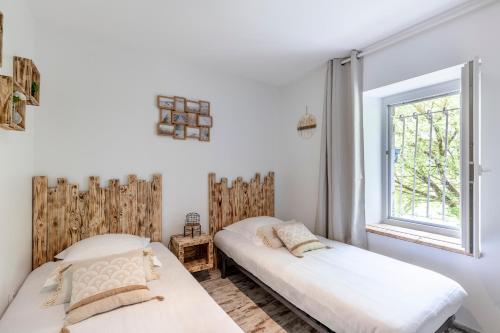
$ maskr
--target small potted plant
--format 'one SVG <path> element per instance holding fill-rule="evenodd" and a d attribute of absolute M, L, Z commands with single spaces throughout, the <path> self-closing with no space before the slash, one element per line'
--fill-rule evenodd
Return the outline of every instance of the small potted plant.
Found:
<path fill-rule="evenodd" d="M 32 82 L 31 87 L 31 96 L 35 97 L 37 94 L 39 90 L 39 84 L 36 82 Z"/>
<path fill-rule="evenodd" d="M 26 96 L 18 91 L 15 91 L 13 95 L 12 117 L 14 124 L 19 125 L 22 121 L 23 119 L 21 115 L 17 110 L 19 103 L 26 100 Z"/>

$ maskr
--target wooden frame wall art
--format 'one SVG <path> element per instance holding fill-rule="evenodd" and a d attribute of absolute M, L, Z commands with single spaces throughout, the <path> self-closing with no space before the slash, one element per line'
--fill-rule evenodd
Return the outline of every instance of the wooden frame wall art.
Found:
<path fill-rule="evenodd" d="M 30 59 L 14 56 L 13 59 L 13 77 L 0 75 L 0 127 L 8 130 L 21 131 L 25 131 L 26 127 L 26 105 L 31 105 L 38 106 L 40 99 L 40 87 L 41 75 L 33 61 Z M 3 61 L 3 33 L 4 29 L 3 25 L 4 19 L 3 13 L 0 10 L 0 67 L 2 67 Z"/>
<path fill-rule="evenodd" d="M 15 90 L 19 91 L 27 97 L 27 104 L 37 106 L 39 105 L 40 95 L 40 74 L 34 62 L 30 59 L 14 56 L 14 67 L 13 71 L 14 87 Z"/>
<path fill-rule="evenodd" d="M 206 127 L 200 127 L 200 136 L 199 140 L 202 141 L 210 141 L 210 128 Z"/>
<path fill-rule="evenodd" d="M 213 119 L 211 115 L 210 102 L 202 100 L 195 100 L 177 96 L 167 96 L 159 95 L 157 98 L 157 106 L 159 109 L 159 121 L 157 125 L 157 134 L 161 136 L 170 136 L 178 140 L 192 139 L 204 142 L 210 142 L 210 129 L 213 125 Z"/>
<path fill-rule="evenodd" d="M 201 127 L 208 127 L 208 128 L 212 127 L 212 117 L 207 115 L 199 115 L 198 118 L 198 126 Z"/>
<path fill-rule="evenodd" d="M 158 135 L 168 136 L 172 136 L 174 135 L 175 127 L 176 126 L 164 123 L 159 123 L 158 126 Z"/>
<path fill-rule="evenodd" d="M 32 265 L 33 269 L 49 261 L 53 261 L 55 255 L 80 240 L 97 235 L 111 233 L 122 233 L 148 237 L 153 241 L 161 241 L 162 235 L 162 175 L 154 174 L 151 181 L 138 179 L 136 175 L 128 175 L 128 185 L 120 185 L 119 179 L 111 179 L 106 187 L 101 187 L 99 177 L 89 177 L 88 191 L 80 191 L 78 184 L 70 184 L 65 178 L 58 178 L 55 187 L 49 187 L 48 178 L 44 176 L 33 177 L 33 210 L 32 222 L 33 228 Z"/>
<path fill-rule="evenodd" d="M 180 112 L 184 112 L 186 107 L 186 99 L 182 97 L 175 96 L 174 99 L 175 105 L 174 107 L 176 111 Z"/>
<path fill-rule="evenodd" d="M 26 117 L 26 100 L 25 96 L 14 89 L 14 85 L 12 77 L 6 76 L 0 76 L 0 127 L 9 130 L 20 131 L 24 131 L 26 125 L 25 121 Z"/>
<path fill-rule="evenodd" d="M 158 108 L 163 109 L 170 110 L 174 110 L 174 98 L 172 97 L 162 96 L 158 96 L 157 98 L 157 102 Z"/>
<path fill-rule="evenodd" d="M 192 127 L 186 126 L 186 138 L 195 139 L 200 139 L 200 128 L 198 127 Z"/>

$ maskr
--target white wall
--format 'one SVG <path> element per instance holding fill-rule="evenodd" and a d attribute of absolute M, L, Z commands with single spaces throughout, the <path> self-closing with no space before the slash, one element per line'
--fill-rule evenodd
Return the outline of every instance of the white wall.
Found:
<path fill-rule="evenodd" d="M 189 66 L 178 60 L 146 50 L 127 49 L 108 41 L 91 40 L 77 33 L 51 29 L 44 25 L 40 26 L 37 44 L 39 70 L 43 73 L 42 94 L 42 106 L 37 114 L 35 168 L 36 175 L 48 175 L 53 183 L 56 177 L 67 177 L 69 181 L 87 185 L 87 176 L 100 175 L 102 184 L 110 178 L 118 177 L 124 182 L 128 173 L 148 178 L 156 172 L 163 174 L 163 241 L 167 243 L 171 234 L 183 232 L 185 214 L 193 211 L 201 214 L 203 230 L 208 230 L 208 173 L 213 171 L 230 179 L 241 175 L 247 179 L 257 172 L 277 171 L 274 137 L 276 132 L 277 90 L 272 87 L 205 69 Z M 214 123 L 210 144 L 192 140 L 182 141 L 156 135 L 156 125 L 159 116 L 156 101 L 157 94 L 182 96 L 210 101 Z M 277 183 L 282 175 L 277 172 Z"/>
<path fill-rule="evenodd" d="M 33 107 L 27 106 L 26 132 L 19 132 L 7 131 L 0 128 L 0 251 L 1 255 L 0 266 L 0 315 L 4 311 L 9 299 L 17 289 L 31 269 L 31 177 L 33 173 L 34 161 L 34 119 L 33 114 L 38 111 Z M 0 10 L 4 15 L 3 56 L 3 66 L 0 71 L 2 75 L 12 75 L 12 61 L 14 55 L 36 59 L 34 48 L 34 33 L 33 20 L 24 0 L 0 0 Z"/>
<path fill-rule="evenodd" d="M 500 326 L 500 263 L 500 222 L 497 215 L 500 198 L 500 156 L 498 150 L 500 115 L 498 108 L 500 104 L 500 45 L 498 41 L 498 31 L 500 31 L 500 5 L 498 3 L 438 27 L 364 58 L 364 91 L 369 90 L 459 64 L 479 55 L 483 61 L 483 125 L 482 136 L 483 162 L 484 166 L 492 169 L 491 173 L 484 174 L 482 192 L 482 223 L 483 257 L 477 260 L 461 255 L 376 235 L 369 235 L 369 246 L 371 250 L 437 271 L 458 281 L 470 294 L 458 315 L 457 321 L 485 333 L 497 333 Z M 289 168 L 278 189 L 277 194 L 281 209 L 286 210 L 283 214 L 291 218 L 295 215 L 306 221 L 313 221 L 316 202 L 318 158 L 313 158 L 306 162 L 301 160 L 302 156 L 316 156 L 319 146 L 319 141 L 297 146 L 297 141 L 290 141 L 292 148 L 288 147 L 288 155 L 284 155 L 284 162 Z M 321 107 L 323 95 L 324 69 L 323 74 L 314 72 L 299 82 L 284 89 L 282 95 L 293 100 L 295 104 L 314 103 Z M 297 112 L 288 109 L 286 104 L 283 113 L 290 112 L 290 121 L 297 119 Z M 292 138 L 291 133 L 284 133 L 287 140 Z"/>
<path fill-rule="evenodd" d="M 276 186 L 276 205 L 277 215 L 284 219 L 293 219 L 303 222 L 312 230 L 314 229 L 316 206 L 318 192 L 317 188 L 318 183 L 321 136 L 321 122 L 323 111 L 324 86 L 326 78 L 326 66 L 322 66 L 311 73 L 303 79 L 281 90 L 280 99 L 281 103 L 280 107 L 281 113 L 280 121 L 279 150 L 279 157 L 280 161 L 278 166 L 280 182 Z M 305 113 L 306 104 L 310 113 L 316 117 L 318 124 L 316 132 L 312 138 L 306 139 L 299 137 L 296 129 L 298 121 Z"/>

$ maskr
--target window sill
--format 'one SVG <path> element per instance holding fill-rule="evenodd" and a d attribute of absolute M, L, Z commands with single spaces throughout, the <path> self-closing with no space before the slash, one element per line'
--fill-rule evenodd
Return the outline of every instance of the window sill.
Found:
<path fill-rule="evenodd" d="M 470 254 L 466 253 L 462 247 L 459 239 L 452 237 L 444 236 L 422 231 L 385 224 L 366 225 L 366 231 L 372 233 L 414 243 L 428 246 L 464 255 L 470 256 Z"/>

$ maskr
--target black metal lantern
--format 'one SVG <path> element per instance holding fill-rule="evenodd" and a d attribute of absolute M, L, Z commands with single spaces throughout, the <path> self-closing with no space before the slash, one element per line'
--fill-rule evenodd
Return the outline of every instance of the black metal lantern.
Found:
<path fill-rule="evenodd" d="M 198 213 L 191 212 L 186 215 L 186 217 L 184 229 L 184 236 L 188 236 L 189 235 L 192 237 L 201 235 L 201 231 L 200 216 Z"/>

